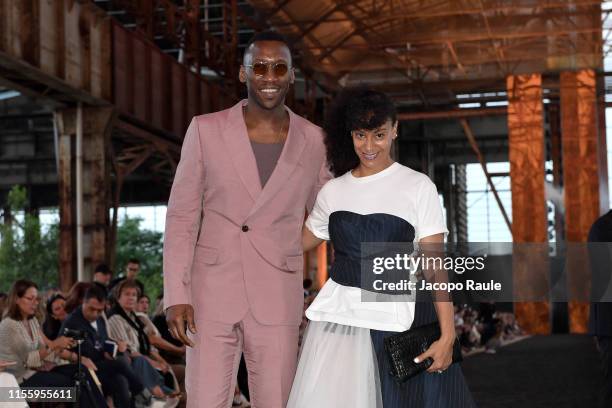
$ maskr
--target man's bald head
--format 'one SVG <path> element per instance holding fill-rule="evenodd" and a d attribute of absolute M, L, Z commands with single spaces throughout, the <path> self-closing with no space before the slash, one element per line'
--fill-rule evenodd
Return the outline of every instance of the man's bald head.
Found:
<path fill-rule="evenodd" d="M 243 65 L 249 65 L 252 60 L 252 53 L 256 46 L 256 43 L 261 42 L 274 42 L 281 43 L 287 51 L 286 54 L 288 61 L 287 62 L 291 65 L 292 62 L 291 57 L 291 52 L 289 44 L 285 38 L 280 34 L 276 32 L 272 31 L 266 31 L 259 33 L 255 34 L 250 40 L 245 49 L 243 57 Z"/>

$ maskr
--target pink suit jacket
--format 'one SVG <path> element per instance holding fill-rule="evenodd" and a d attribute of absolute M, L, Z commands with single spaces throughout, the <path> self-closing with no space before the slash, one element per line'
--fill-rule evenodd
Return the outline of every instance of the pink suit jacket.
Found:
<path fill-rule="evenodd" d="M 281 325 L 300 324 L 303 306 L 303 261 L 301 234 L 305 211 L 310 211 L 320 188 L 331 176 L 327 169 L 322 130 L 289 110 L 290 125 L 286 142 L 275 169 L 263 189 L 242 113 L 243 100 L 230 109 L 194 117 L 186 133 L 167 209 L 163 256 L 164 280 L 164 307 L 180 304 L 193 304 L 197 321 L 211 321 L 233 323 L 239 322 L 249 309 L 259 323 Z"/>

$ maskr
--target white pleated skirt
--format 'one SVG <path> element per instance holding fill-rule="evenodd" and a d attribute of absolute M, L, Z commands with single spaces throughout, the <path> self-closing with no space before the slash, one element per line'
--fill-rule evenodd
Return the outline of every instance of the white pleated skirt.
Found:
<path fill-rule="evenodd" d="M 304 336 L 295 378 L 286 408 L 335 408 L 344 406 L 354 408 L 382 408 L 382 401 L 378 365 L 369 329 L 321 321 L 310 321 Z"/>

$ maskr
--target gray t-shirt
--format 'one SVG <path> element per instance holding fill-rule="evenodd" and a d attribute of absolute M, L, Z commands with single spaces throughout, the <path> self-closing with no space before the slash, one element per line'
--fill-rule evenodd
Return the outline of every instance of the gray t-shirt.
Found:
<path fill-rule="evenodd" d="M 255 156 L 259 174 L 262 187 L 265 186 L 273 171 L 283 150 L 284 142 L 278 143 L 262 143 L 251 141 L 251 145 Z"/>

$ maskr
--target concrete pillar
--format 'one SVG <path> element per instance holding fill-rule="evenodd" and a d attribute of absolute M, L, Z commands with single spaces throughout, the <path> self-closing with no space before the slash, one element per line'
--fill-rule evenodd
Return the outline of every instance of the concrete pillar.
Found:
<path fill-rule="evenodd" d="M 83 235 L 83 280 L 90 281 L 96 264 L 108 261 L 108 253 L 110 190 L 110 166 L 107 155 L 113 118 L 113 108 L 104 107 L 102 108 L 83 108 L 82 125 L 83 130 L 82 183 L 83 205 L 82 211 Z M 60 208 L 60 247 L 59 251 L 60 273 L 60 287 L 65 291 L 77 280 L 76 221 L 76 154 L 75 150 L 77 113 L 75 108 L 56 111 L 57 126 L 59 135 L 59 186 Z"/>

